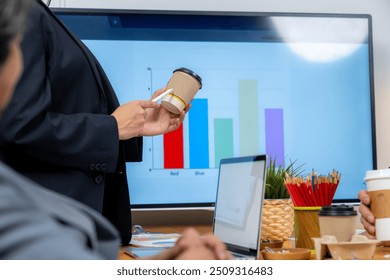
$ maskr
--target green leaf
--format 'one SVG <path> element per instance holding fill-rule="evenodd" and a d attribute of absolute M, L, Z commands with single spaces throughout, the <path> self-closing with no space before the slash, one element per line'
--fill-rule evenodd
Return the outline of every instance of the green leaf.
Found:
<path fill-rule="evenodd" d="M 284 182 L 287 173 L 291 177 L 296 176 L 300 176 L 303 172 L 303 164 L 295 168 L 296 161 L 290 161 L 290 163 L 286 168 L 284 165 L 276 166 L 276 158 L 270 158 L 269 163 L 267 167 L 266 181 L 265 194 L 265 199 L 281 199 L 290 198 L 290 196 Z"/>

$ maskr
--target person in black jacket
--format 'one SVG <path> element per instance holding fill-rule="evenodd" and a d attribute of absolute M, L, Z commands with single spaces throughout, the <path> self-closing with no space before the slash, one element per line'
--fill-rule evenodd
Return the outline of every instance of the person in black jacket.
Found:
<path fill-rule="evenodd" d="M 118 258 L 119 242 L 119 236 L 117 231 L 102 215 L 85 205 L 65 196 L 43 188 L 12 170 L 0 161 L 0 259 L 114 259 Z M 13 92 L 16 84 L 20 76 L 23 66 L 20 42 L 30 0 L 0 0 L 0 120 Z M 209 234 L 201 239 L 199 235 L 194 229 L 186 229 L 174 247 L 150 258 L 151 259 L 230 259 L 231 255 L 226 250 L 226 246 L 214 236 Z"/>
<path fill-rule="evenodd" d="M 40 185 L 75 199 L 100 212 L 113 223 L 120 233 L 123 245 L 131 240 L 131 220 L 129 194 L 126 175 L 125 161 L 142 161 L 142 136 L 158 135 L 172 131 L 179 127 L 188 108 L 179 115 L 173 115 L 157 103 L 149 100 L 136 100 L 120 106 L 114 91 L 100 64 L 86 46 L 66 28 L 41 0 L 35 0 L 29 15 L 27 27 L 21 46 L 23 55 L 24 70 L 13 97 L 0 124 L 0 143 L 5 163 Z M 161 93 L 163 89 L 154 94 L 153 98 Z"/>

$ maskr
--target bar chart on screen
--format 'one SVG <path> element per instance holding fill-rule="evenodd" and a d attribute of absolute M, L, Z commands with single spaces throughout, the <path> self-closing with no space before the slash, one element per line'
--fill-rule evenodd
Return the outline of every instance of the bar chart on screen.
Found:
<path fill-rule="evenodd" d="M 215 201 L 219 162 L 221 158 L 260 154 L 266 154 L 278 164 L 295 160 L 309 168 L 323 173 L 333 169 L 344 170 L 342 183 L 357 189 L 361 184 L 360 179 L 367 167 L 359 164 L 364 157 L 367 164 L 372 154 L 369 149 L 354 149 L 355 145 L 369 146 L 371 142 L 362 136 L 362 127 L 369 131 L 369 110 L 366 110 L 367 98 L 351 107 L 351 100 L 355 100 L 357 95 L 363 95 L 368 81 L 359 79 L 367 69 L 356 67 L 353 58 L 359 60 L 366 57 L 367 47 L 362 47 L 353 53 L 351 59 L 343 59 L 326 63 L 310 61 L 292 51 L 289 45 L 274 43 L 207 42 L 155 41 L 86 41 L 86 43 L 100 60 L 117 94 L 121 104 L 134 100 L 150 100 L 154 92 L 165 87 L 174 70 L 181 67 L 189 68 L 202 78 L 202 87 L 191 102 L 192 106 L 180 128 L 174 132 L 161 136 L 143 137 L 142 162 L 127 163 L 128 180 L 131 191 L 133 205 L 153 204 L 210 203 Z M 343 121 L 332 111 L 336 108 L 342 108 Z M 348 145 L 341 144 L 340 139 L 348 139 Z M 323 44 L 312 45 L 322 50 Z M 110 57 L 104 54 L 110 49 Z"/>
<path fill-rule="evenodd" d="M 290 127 L 286 122 L 289 118 L 291 103 L 290 77 L 288 67 L 283 61 L 289 54 L 282 46 L 277 52 L 266 45 L 262 46 L 266 52 L 262 53 L 256 45 L 237 43 L 230 44 L 222 43 L 212 43 L 205 49 L 197 47 L 198 43 L 174 42 L 127 42 L 115 43 L 108 41 L 86 41 L 87 45 L 98 55 L 108 49 L 112 50 L 111 60 L 102 62 L 109 75 L 121 103 L 134 99 L 147 99 L 158 89 L 166 85 L 174 70 L 181 67 L 189 68 L 201 77 L 203 85 L 191 103 L 192 106 L 182 126 L 177 130 L 171 133 L 144 139 L 143 163 L 133 167 L 139 172 L 148 173 L 165 170 L 174 177 L 177 173 L 172 170 L 180 170 L 182 175 L 188 170 L 199 176 L 206 175 L 208 170 L 218 169 L 220 158 L 266 153 L 271 157 L 276 159 L 278 163 L 283 163 L 289 136 Z M 155 49 L 164 49 L 164 56 L 156 55 Z M 115 60 L 122 61 L 115 68 L 111 66 Z M 188 49 L 192 49 L 190 57 L 187 53 Z M 204 59 L 206 55 L 209 59 Z M 246 51 L 242 52 L 243 47 Z"/>
<path fill-rule="evenodd" d="M 163 136 L 153 137 L 150 151 L 152 159 L 152 170 L 171 169 L 213 169 L 218 168 L 221 159 L 236 156 L 250 155 L 265 151 L 269 154 L 273 154 L 278 160 L 283 160 L 284 154 L 284 143 L 283 108 L 266 108 L 258 102 L 262 99 L 259 90 L 259 81 L 255 79 L 236 78 L 231 87 L 222 88 L 213 87 L 205 89 L 199 92 L 197 97 L 191 102 L 191 107 L 186 120 L 179 129 Z M 217 76 L 217 73 L 212 73 L 211 75 Z M 209 69 L 208 72 L 217 72 Z M 202 171 L 197 172 L 199 176 Z M 149 71 L 154 71 L 149 67 Z"/>
<path fill-rule="evenodd" d="M 291 97 L 289 65 L 282 62 L 290 55 L 285 48 L 273 49 L 267 44 L 261 46 L 262 52 L 257 44 L 214 42 L 206 46 L 196 42 L 104 41 L 84 40 L 97 56 L 103 58 L 101 62 L 117 94 L 121 104 L 134 100 L 152 99 L 153 93 L 167 84 L 175 69 L 183 67 L 190 69 L 202 78 L 202 86 L 191 103 L 191 107 L 181 127 L 175 131 L 164 135 L 143 138 L 142 162 L 127 162 L 127 169 L 133 205 L 140 204 L 147 200 L 149 204 L 168 204 L 173 201 L 187 203 L 211 203 L 215 201 L 219 162 L 223 158 L 267 153 L 282 163 L 290 144 Z M 154 50 L 164 49 L 163 56 Z M 104 55 L 109 48 L 110 57 Z"/>

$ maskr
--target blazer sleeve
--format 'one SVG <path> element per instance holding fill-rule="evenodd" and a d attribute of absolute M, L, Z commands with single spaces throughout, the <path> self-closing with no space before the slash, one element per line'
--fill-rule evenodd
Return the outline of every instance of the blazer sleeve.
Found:
<path fill-rule="evenodd" d="M 61 96 L 54 100 L 52 79 L 56 79 L 55 82 L 61 83 L 60 79 L 49 76 L 56 72 L 52 67 L 56 67 L 68 59 L 76 59 L 66 49 L 78 44 L 73 40 L 67 40 L 69 45 L 59 46 L 55 39 L 57 35 L 55 27 L 57 21 L 40 5 L 36 3 L 31 11 L 31 17 L 22 44 L 22 50 L 24 58 L 24 71 L 10 103 L 0 125 L 0 141 L 31 158 L 36 158 L 40 161 L 55 166 L 74 168 L 87 169 L 92 162 L 105 163 L 107 172 L 114 172 L 117 164 L 119 147 L 118 130 L 115 118 L 102 110 L 94 110 L 85 110 L 88 112 L 65 113 L 53 110 L 53 104 L 61 106 L 61 98 L 67 98 L 67 88 L 63 88 Z M 86 106 L 104 107 L 107 101 L 97 91 L 95 100 L 90 100 L 91 104 L 81 105 Z M 84 87 L 80 92 L 89 90 L 88 83 L 83 83 Z M 78 69 L 61 69 L 61 71 L 71 73 Z M 68 109 L 72 111 L 72 106 L 67 103 Z M 55 59 L 59 60 L 54 63 L 50 61 Z M 96 84 L 96 81 L 90 81 L 91 84 Z M 82 56 L 82 51 L 80 58 L 88 59 Z"/>
<path fill-rule="evenodd" d="M 0 190 L 0 259 L 114 259 L 118 257 L 119 241 L 118 233 L 110 223 L 97 212 L 74 200 L 41 187 L 11 170 L 0 162 L 0 182 L 2 182 Z"/>
<path fill-rule="evenodd" d="M 3 259 L 102 259 L 103 256 L 91 250 L 87 247 L 88 241 L 82 232 L 70 226 L 62 225 L 46 213 L 38 210 L 33 210 L 20 203 L 16 203 L 14 199 L 7 198 L 7 202 L 3 196 L 0 200 L 0 209 L 3 216 L 0 220 L 0 228 L 2 232 L 0 244 L 0 257 Z"/>

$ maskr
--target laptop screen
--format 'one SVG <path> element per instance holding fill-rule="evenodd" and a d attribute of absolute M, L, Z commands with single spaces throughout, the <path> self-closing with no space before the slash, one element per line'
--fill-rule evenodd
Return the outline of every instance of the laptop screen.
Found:
<path fill-rule="evenodd" d="M 214 221 L 213 228 L 214 234 L 227 244 L 230 250 L 232 247 L 246 251 L 258 250 L 259 238 L 261 222 L 261 212 L 264 195 L 266 167 L 266 155 L 260 155 L 258 156 L 253 156 L 222 159 L 220 165 Z"/>

